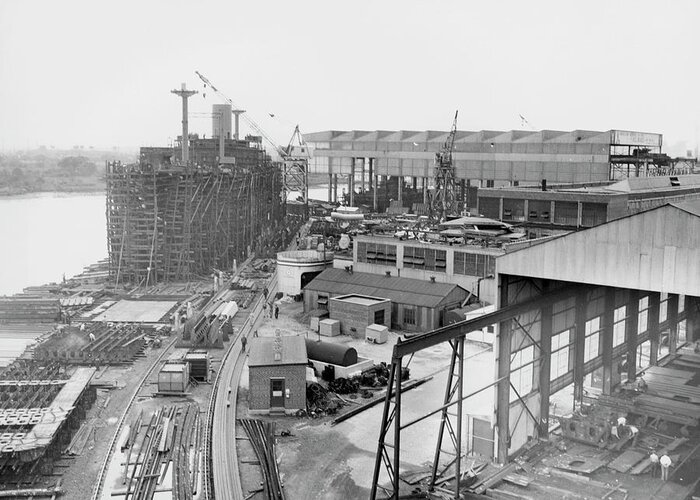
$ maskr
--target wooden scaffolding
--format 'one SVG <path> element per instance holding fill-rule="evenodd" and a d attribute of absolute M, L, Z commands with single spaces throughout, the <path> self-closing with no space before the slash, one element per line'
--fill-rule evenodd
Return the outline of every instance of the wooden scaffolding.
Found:
<path fill-rule="evenodd" d="M 108 246 L 110 273 L 116 284 L 127 283 L 150 285 L 165 281 L 186 281 L 209 274 L 214 270 L 227 270 L 232 268 L 235 259 L 243 259 L 253 251 L 267 245 L 265 237 L 272 234 L 283 216 L 281 202 L 281 177 L 279 168 L 271 162 L 263 162 L 254 168 L 226 169 L 207 169 L 177 166 L 155 169 L 147 165 L 114 163 L 107 163 L 106 181 L 107 185 L 106 210 Z"/>

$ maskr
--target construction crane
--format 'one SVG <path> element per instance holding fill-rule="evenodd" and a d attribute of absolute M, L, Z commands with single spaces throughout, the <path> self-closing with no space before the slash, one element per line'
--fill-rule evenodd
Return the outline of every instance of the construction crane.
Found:
<path fill-rule="evenodd" d="M 308 217 L 308 164 L 310 156 L 309 151 L 297 124 L 287 148 L 280 147 L 248 114 L 243 114 L 244 119 L 251 129 L 268 143 L 282 159 L 283 169 L 284 202 L 286 206 L 290 192 L 299 192 L 304 206 L 304 214 Z M 205 85 L 209 87 L 227 103 L 231 106 L 237 123 L 240 112 L 238 106 L 226 95 L 211 83 L 211 81 L 199 72 L 195 70 L 196 74 Z"/>
<path fill-rule="evenodd" d="M 435 162 L 435 192 L 432 201 L 432 212 L 439 215 L 439 220 L 445 220 L 448 215 L 454 215 L 457 211 L 457 206 L 455 192 L 455 181 L 453 161 L 453 151 L 457 124 L 458 110 L 456 110 L 452 128 L 449 135 L 440 152 L 436 153 Z"/>

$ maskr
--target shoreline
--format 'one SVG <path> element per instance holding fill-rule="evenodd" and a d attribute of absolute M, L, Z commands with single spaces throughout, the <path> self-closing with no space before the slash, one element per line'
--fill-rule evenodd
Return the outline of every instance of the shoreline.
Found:
<path fill-rule="evenodd" d="M 0 190 L 0 200 L 5 199 L 20 199 L 27 198 L 39 195 L 65 195 L 69 196 L 74 195 L 102 195 L 106 194 L 106 189 L 98 189 L 91 187 L 92 188 L 80 189 L 74 189 L 58 190 L 54 189 L 46 190 L 14 190 L 7 192 Z"/>

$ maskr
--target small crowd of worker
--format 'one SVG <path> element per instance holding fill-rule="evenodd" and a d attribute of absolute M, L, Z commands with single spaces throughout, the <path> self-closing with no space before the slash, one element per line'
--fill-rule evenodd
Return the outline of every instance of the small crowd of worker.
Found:
<path fill-rule="evenodd" d="M 616 425 L 612 426 L 610 434 L 618 440 L 625 438 L 631 439 L 631 446 L 635 446 L 639 433 L 639 429 L 633 425 L 628 425 L 626 417 L 620 416 L 617 420 Z M 669 469 L 672 465 L 672 459 L 665 453 L 660 458 L 654 450 L 649 456 L 649 460 L 651 464 L 651 473 L 652 477 L 659 477 L 659 472 L 662 480 L 666 482 L 669 478 Z"/>

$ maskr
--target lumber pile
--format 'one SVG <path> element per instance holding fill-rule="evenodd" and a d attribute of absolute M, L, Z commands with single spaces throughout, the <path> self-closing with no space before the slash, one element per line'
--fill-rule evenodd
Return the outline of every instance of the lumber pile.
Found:
<path fill-rule="evenodd" d="M 16 296 L 14 297 L 6 297 L 0 298 L 0 323 L 29 322 L 55 322 L 60 320 L 60 304 L 58 298 L 51 298 L 27 296 Z"/>
<path fill-rule="evenodd" d="M 274 500 L 284 500 L 285 497 L 279 471 L 276 457 L 274 431 L 276 425 L 272 422 L 264 422 L 260 420 L 252 419 L 239 419 L 247 434 L 252 444 L 260 465 L 264 479 L 263 486 L 263 498 Z"/>

